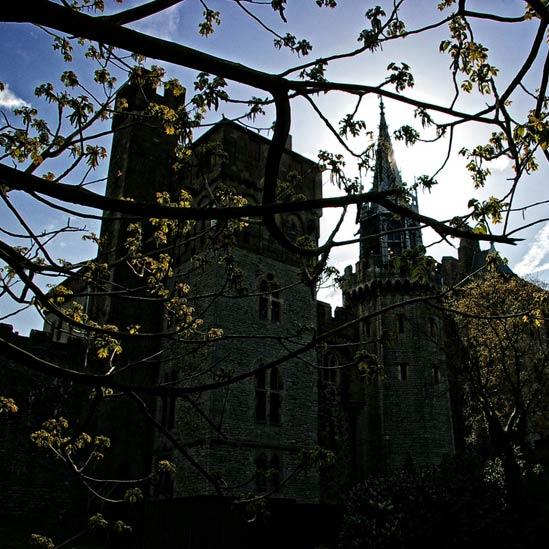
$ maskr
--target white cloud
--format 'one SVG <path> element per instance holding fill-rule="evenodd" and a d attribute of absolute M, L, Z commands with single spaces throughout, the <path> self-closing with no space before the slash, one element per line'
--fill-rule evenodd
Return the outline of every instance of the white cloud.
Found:
<path fill-rule="evenodd" d="M 549 271 L 549 262 L 546 263 L 535 268 L 536 269 L 532 272 L 535 273 L 540 273 L 545 271 Z"/>
<path fill-rule="evenodd" d="M 2 107 L 11 109 L 16 108 L 27 105 L 29 104 L 23 100 L 15 95 L 9 88 L 8 84 L 4 84 L 4 89 L 0 91 L 0 109 Z"/>
<path fill-rule="evenodd" d="M 528 250 L 519 263 L 515 266 L 514 270 L 518 275 L 523 276 L 544 271 L 549 269 L 549 223 L 546 223 L 540 231 L 536 235 L 533 243 Z"/>
<path fill-rule="evenodd" d="M 140 32 L 151 35 L 157 38 L 173 41 L 177 40 L 178 31 L 180 26 L 179 21 L 178 6 L 176 5 L 163 11 L 162 11 L 160 15 L 148 18 L 138 22 L 133 25 L 134 29 Z"/>

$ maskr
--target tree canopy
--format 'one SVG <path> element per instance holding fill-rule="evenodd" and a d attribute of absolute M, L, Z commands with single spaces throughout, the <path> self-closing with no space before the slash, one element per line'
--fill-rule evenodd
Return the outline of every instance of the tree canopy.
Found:
<path fill-rule="evenodd" d="M 512 474 L 518 474 L 518 458 L 529 460 L 534 441 L 545 437 L 547 406 L 547 366 L 549 358 L 549 343 L 545 321 L 547 314 L 547 291 L 515 276 L 501 274 L 493 264 L 491 270 L 472 282 L 460 292 L 452 305 L 465 359 L 455 367 L 455 372 L 464 385 L 465 393 L 464 411 L 468 425 L 468 435 L 471 443 L 481 446 L 486 443 L 492 453 L 506 461 L 506 473 L 509 481 L 516 480 Z"/>

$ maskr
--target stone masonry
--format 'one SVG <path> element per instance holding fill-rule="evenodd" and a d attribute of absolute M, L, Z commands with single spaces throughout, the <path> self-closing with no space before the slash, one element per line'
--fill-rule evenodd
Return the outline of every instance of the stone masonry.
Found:
<path fill-rule="evenodd" d="M 143 383 L 206 384 L 240 375 L 251 374 L 240 382 L 180 399 L 149 399 L 147 403 L 157 419 L 177 440 L 179 445 L 211 476 L 221 479 L 222 486 L 233 495 L 266 494 L 302 502 L 338 502 L 350 486 L 370 475 L 413 465 L 419 467 L 434 465 L 455 451 L 445 348 L 445 323 L 439 311 L 415 299 L 433 292 L 443 282 L 440 277 L 420 284 L 393 261 L 422 244 L 420 228 L 410 220 L 398 219 L 381 207 L 365 203 L 360 209 L 361 252 L 356 268 L 346 268 L 342 285 L 344 305 L 332 314 L 330 305 L 317 301 L 314 290 L 303 282 L 303 260 L 279 246 L 258 219 L 247 219 L 230 243 L 215 246 L 207 234 L 224 234 L 222 221 L 197 222 L 173 251 L 174 281 L 183 280 L 193 289 L 189 303 L 207 327 L 220 328 L 228 337 L 205 347 L 186 343 L 171 346 L 168 359 L 155 359 L 164 342 L 159 338 L 130 346 L 127 358 L 149 355 L 145 375 L 128 370 L 127 380 Z M 172 169 L 174 140 L 157 125 L 139 121 L 149 98 L 173 106 L 176 98 L 158 96 L 152 88 L 133 83 L 120 93 L 128 105 L 128 113 L 116 117 L 107 195 L 151 202 L 159 191 L 177 192 L 180 187 L 191 194 L 194 205 L 214 207 L 222 192 L 243 197 L 249 204 L 260 204 L 265 161 L 269 140 L 229 120 L 218 123 L 194 142 L 189 167 L 177 176 Z M 125 476 L 144 475 L 158 459 L 172 459 L 178 468 L 174 478 L 151 488 L 151 497 L 164 498 L 214 494 L 212 484 L 144 420 L 137 420 L 133 405 L 119 398 L 119 403 L 102 411 L 99 423 L 118 443 L 112 471 Z M 90 300 L 86 306 L 92 318 L 125 326 L 136 323 L 155 333 L 170 327 L 157 305 L 115 298 Z M 282 191 L 304 199 L 322 197 L 322 177 L 316 163 L 292 151 L 289 142 L 281 163 Z M 382 108 L 374 184 L 376 190 L 403 189 Z M 293 242 L 305 237 L 313 245 L 318 244 L 320 210 L 276 216 L 279 225 Z M 108 215 L 101 232 L 111 245 L 101 249 L 97 260 L 120 259 L 128 222 Z M 326 344 L 268 370 L 255 370 L 308 342 L 315 334 L 333 331 Z M 334 464 L 320 471 L 301 468 L 302 452 L 320 446 L 335 453 Z M 110 274 L 111 281 L 139 289 L 127 266 L 121 260 Z M 468 268 L 460 260 L 447 259 L 442 274 L 448 278 Z M 70 338 L 58 339 L 59 325 L 47 325 L 54 346 L 71 345 Z M 8 431 L 0 445 L 15 444 Z M 209 252 L 203 261 L 196 261 L 203 247 Z M 375 374 L 364 369 L 366 355 Z M 410 205 L 417 210 L 417 200 L 413 196 Z"/>

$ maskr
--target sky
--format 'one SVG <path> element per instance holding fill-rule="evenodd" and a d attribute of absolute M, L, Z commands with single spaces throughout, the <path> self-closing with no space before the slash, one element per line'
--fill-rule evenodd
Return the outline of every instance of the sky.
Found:
<path fill-rule="evenodd" d="M 340 0 L 337 10 L 317 8 L 313 0 L 289 0 L 285 23 L 267 6 L 247 6 L 281 34 L 289 32 L 312 41 L 313 50 L 309 58 L 299 58 L 287 51 L 274 49 L 272 36 L 253 20 L 232 0 L 211 0 L 208 8 L 221 11 L 222 23 L 209 38 L 200 37 L 197 31 L 203 7 L 198 0 L 186 0 L 164 13 L 133 25 L 136 30 L 174 41 L 265 71 L 279 72 L 313 58 L 354 49 L 358 46 L 357 35 L 369 24 L 363 14 L 377 3 L 363 0 Z M 388 43 L 374 53 L 341 61 L 330 66 L 326 77 L 331 80 L 378 85 L 385 77 L 387 65 L 392 61 L 409 64 L 416 80 L 414 87 L 404 93 L 414 98 L 449 105 L 452 91 L 448 56 L 439 52 L 439 42 L 448 37 L 447 28 L 442 28 Z M 11 109 L 27 104 L 37 108 L 47 117 L 53 115 L 51 106 L 34 96 L 34 87 L 49 80 L 61 89 L 59 74 L 68 68 L 82 74 L 89 72 L 90 63 L 76 55 L 69 68 L 52 49 L 50 36 L 43 30 L 29 25 L 0 23 L 0 81 L 6 85 L 0 96 L 0 108 L 8 117 Z M 490 133 L 476 123 L 459 128 L 455 135 L 454 152 L 431 192 L 419 192 L 420 212 L 442 219 L 465 213 L 470 197 L 484 198 L 505 193 L 512 175 L 509 162 L 502 158 L 491 164 L 492 174 L 483 190 L 475 190 L 464 167 L 466 161 L 456 153 L 463 146 L 472 147 L 485 141 Z M 488 48 L 491 62 L 500 68 L 497 84 L 503 89 L 526 58 L 536 27 L 535 21 L 509 26 L 484 21 L 472 23 L 476 40 Z M 549 281 L 549 223 L 545 221 L 517 234 L 525 240 L 515 246 L 498 245 L 498 249 L 516 273 Z M 304 100 L 296 98 L 292 105 L 293 150 L 314 159 L 320 149 L 340 152 L 337 142 Z M 422 144 L 409 148 L 393 141 L 397 161 L 404 181 L 411 183 L 422 174 L 432 174 L 439 168 L 446 153 L 446 143 Z M 19 193 L 11 193 L 14 203 L 28 218 L 37 232 L 76 222 L 65 214 L 49 209 L 37 208 L 34 202 Z M 540 170 L 527 178 L 519 189 L 515 202 L 518 207 L 549 199 L 546 161 L 540 158 Z M 410 30 L 441 19 L 434 0 L 406 0 L 401 16 Z M 59 236 L 52 244 L 55 253 L 74 261 L 93 256 L 95 250 L 76 234 Z M 342 94 L 324 94 L 314 98 L 327 117 L 337 126 L 338 120 L 354 106 L 353 98 Z M 418 125 L 411 108 L 386 99 L 385 108 L 390 131 L 404 124 Z M 365 121 L 368 130 L 377 131 L 379 112 L 377 96 L 367 96 L 356 115 Z M 520 15 L 525 2 L 514 0 L 487 3 L 480 1 L 470 2 L 470 9 L 484 10 L 495 5 L 499 14 Z M 331 261 L 340 269 L 359 260 L 357 245 L 333 250 Z M 511 221 L 511 228 L 548 216 L 546 205 L 515 213 Z M 40 327 L 41 321 L 32 315 L 22 314 L 2 321 L 13 323 L 21 333 Z M 532 92 L 538 87 L 547 45 L 543 44 L 539 61 L 525 77 L 524 84 Z M 525 92 L 518 91 L 509 110 L 520 120 L 531 107 L 531 100 Z M 192 94 L 195 72 L 164 64 L 168 77 L 177 76 Z M 485 97 L 474 92 L 459 99 L 457 106 L 463 110 L 480 109 L 487 102 Z M 445 255 L 457 255 L 457 249 L 448 244 L 436 244 L 427 250 L 438 260 Z M 244 99 L 266 93 L 230 83 L 230 94 Z M 360 174 L 347 154 L 346 167 L 350 176 L 359 175 L 366 190 L 370 187 L 372 174 Z M 354 210 L 350 209 L 341 239 L 351 238 L 356 231 Z M 335 222 L 336 212 L 325 211 L 321 233 L 326 236 Z M 209 120 L 237 114 L 233 105 L 223 105 Z M 4 227 L 17 226 L 4 207 L 0 205 L 0 218 Z M 321 298 L 337 305 L 339 292 L 327 289 L 320 293 Z M 368 144 L 366 137 L 362 136 L 351 143 L 358 152 Z M 326 175 L 324 196 L 338 194 Z M 0 301 L 0 318 L 14 308 Z M 435 234 L 427 229 L 424 233 L 425 244 L 435 241 Z M 99 180 L 106 175 L 105 163 L 92 177 Z M 272 121 L 270 114 L 257 124 L 268 128 Z M 97 230 L 96 222 L 87 219 L 84 223 L 89 230 Z M 55 163 L 47 169 L 62 171 L 61 163 Z M 138 2 L 127 1 L 122 5 L 131 6 Z M 109 138 L 102 142 L 108 148 Z M 109 10 L 114 2 L 106 2 Z M 102 190 L 101 182 L 94 189 Z"/>

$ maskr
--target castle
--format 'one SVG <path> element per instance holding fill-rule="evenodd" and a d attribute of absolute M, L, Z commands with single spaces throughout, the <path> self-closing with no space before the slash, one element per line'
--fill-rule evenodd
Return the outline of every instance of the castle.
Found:
<path fill-rule="evenodd" d="M 157 426 L 138 413 L 134 403 L 123 396 L 100 408 L 95 419 L 97 430 L 112 437 L 110 474 L 123 479 L 148 475 L 153 463 L 167 459 L 175 464 L 175 473 L 150 486 L 150 497 L 167 498 L 220 493 L 231 495 L 262 494 L 308 503 L 337 502 L 349 487 L 368 476 L 411 465 L 422 467 L 436 464 L 455 451 L 455 421 L 451 406 L 446 333 L 449 328 L 442 312 L 418 298 L 435 293 L 444 283 L 470 272 L 483 257 L 477 243 L 462 242 L 459 259 L 445 258 L 436 277 L 416 282 L 403 263 L 393 261 L 423 243 L 419 224 L 396 216 L 377 204 L 363 204 L 359 209 L 361 246 L 357 266 L 347 268 L 342 278 L 343 306 L 332 312 L 330 305 L 319 301 L 304 280 L 302 259 L 281 247 L 257 219 L 249 219 L 239 230 L 235 240 L 214 249 L 207 235 L 220 230 L 221 221 L 200 221 L 173 250 L 173 281 L 184 281 L 192 290 L 187 301 L 206 326 L 222 328 L 224 336 L 207 344 L 162 337 L 125 341 L 123 380 L 134 383 L 200 387 L 242 376 L 242 381 L 191 392 L 184 398 L 150 398 L 145 402 Z M 153 203 L 157 191 L 175 193 L 182 183 L 196 206 L 215 206 L 216 188 L 228 189 L 253 204 L 260 203 L 264 166 L 269 140 L 237 124 L 226 120 L 208 129 L 193 145 L 192 160 L 181 178 L 172 170 L 175 139 L 159 124 L 140 122 L 139 116 L 151 100 L 171 106 L 181 98 L 158 96 L 153 88 L 127 85 L 119 95 L 128 105 L 126 114 L 116 114 L 106 196 Z M 106 211 L 101 233 L 104 244 L 99 256 L 113 265 L 109 272 L 110 287 L 132 287 L 131 299 L 116 292 L 91 298 L 80 280 L 66 282 L 92 318 L 120 326 L 139 325 L 144 333 L 169 333 L 170 321 L 158 300 L 142 300 L 141 284 L 125 261 L 119 261 L 128 231 L 128 220 Z M 289 142 L 281 160 L 281 178 L 294 184 L 293 192 L 309 200 L 322 197 L 322 177 L 316 163 L 292 151 Z M 373 190 L 386 190 L 403 187 L 383 110 L 380 117 Z M 294 242 L 304 236 L 317 245 L 321 210 L 276 214 L 279 225 Z M 33 336 L 43 348 L 52 345 L 58 358 L 73 353 L 70 329 L 49 316 L 45 328 L 48 335 Z M 303 466 L 319 447 L 333 452 L 334 462 L 320 469 Z M 6 449 L 19 427 L 16 420 L 5 433 L 2 448 Z M 319 334 L 326 334 L 321 345 L 295 353 Z M 206 245 L 208 259 L 196 262 Z M 1 460 L 9 468 L 7 450 Z"/>

